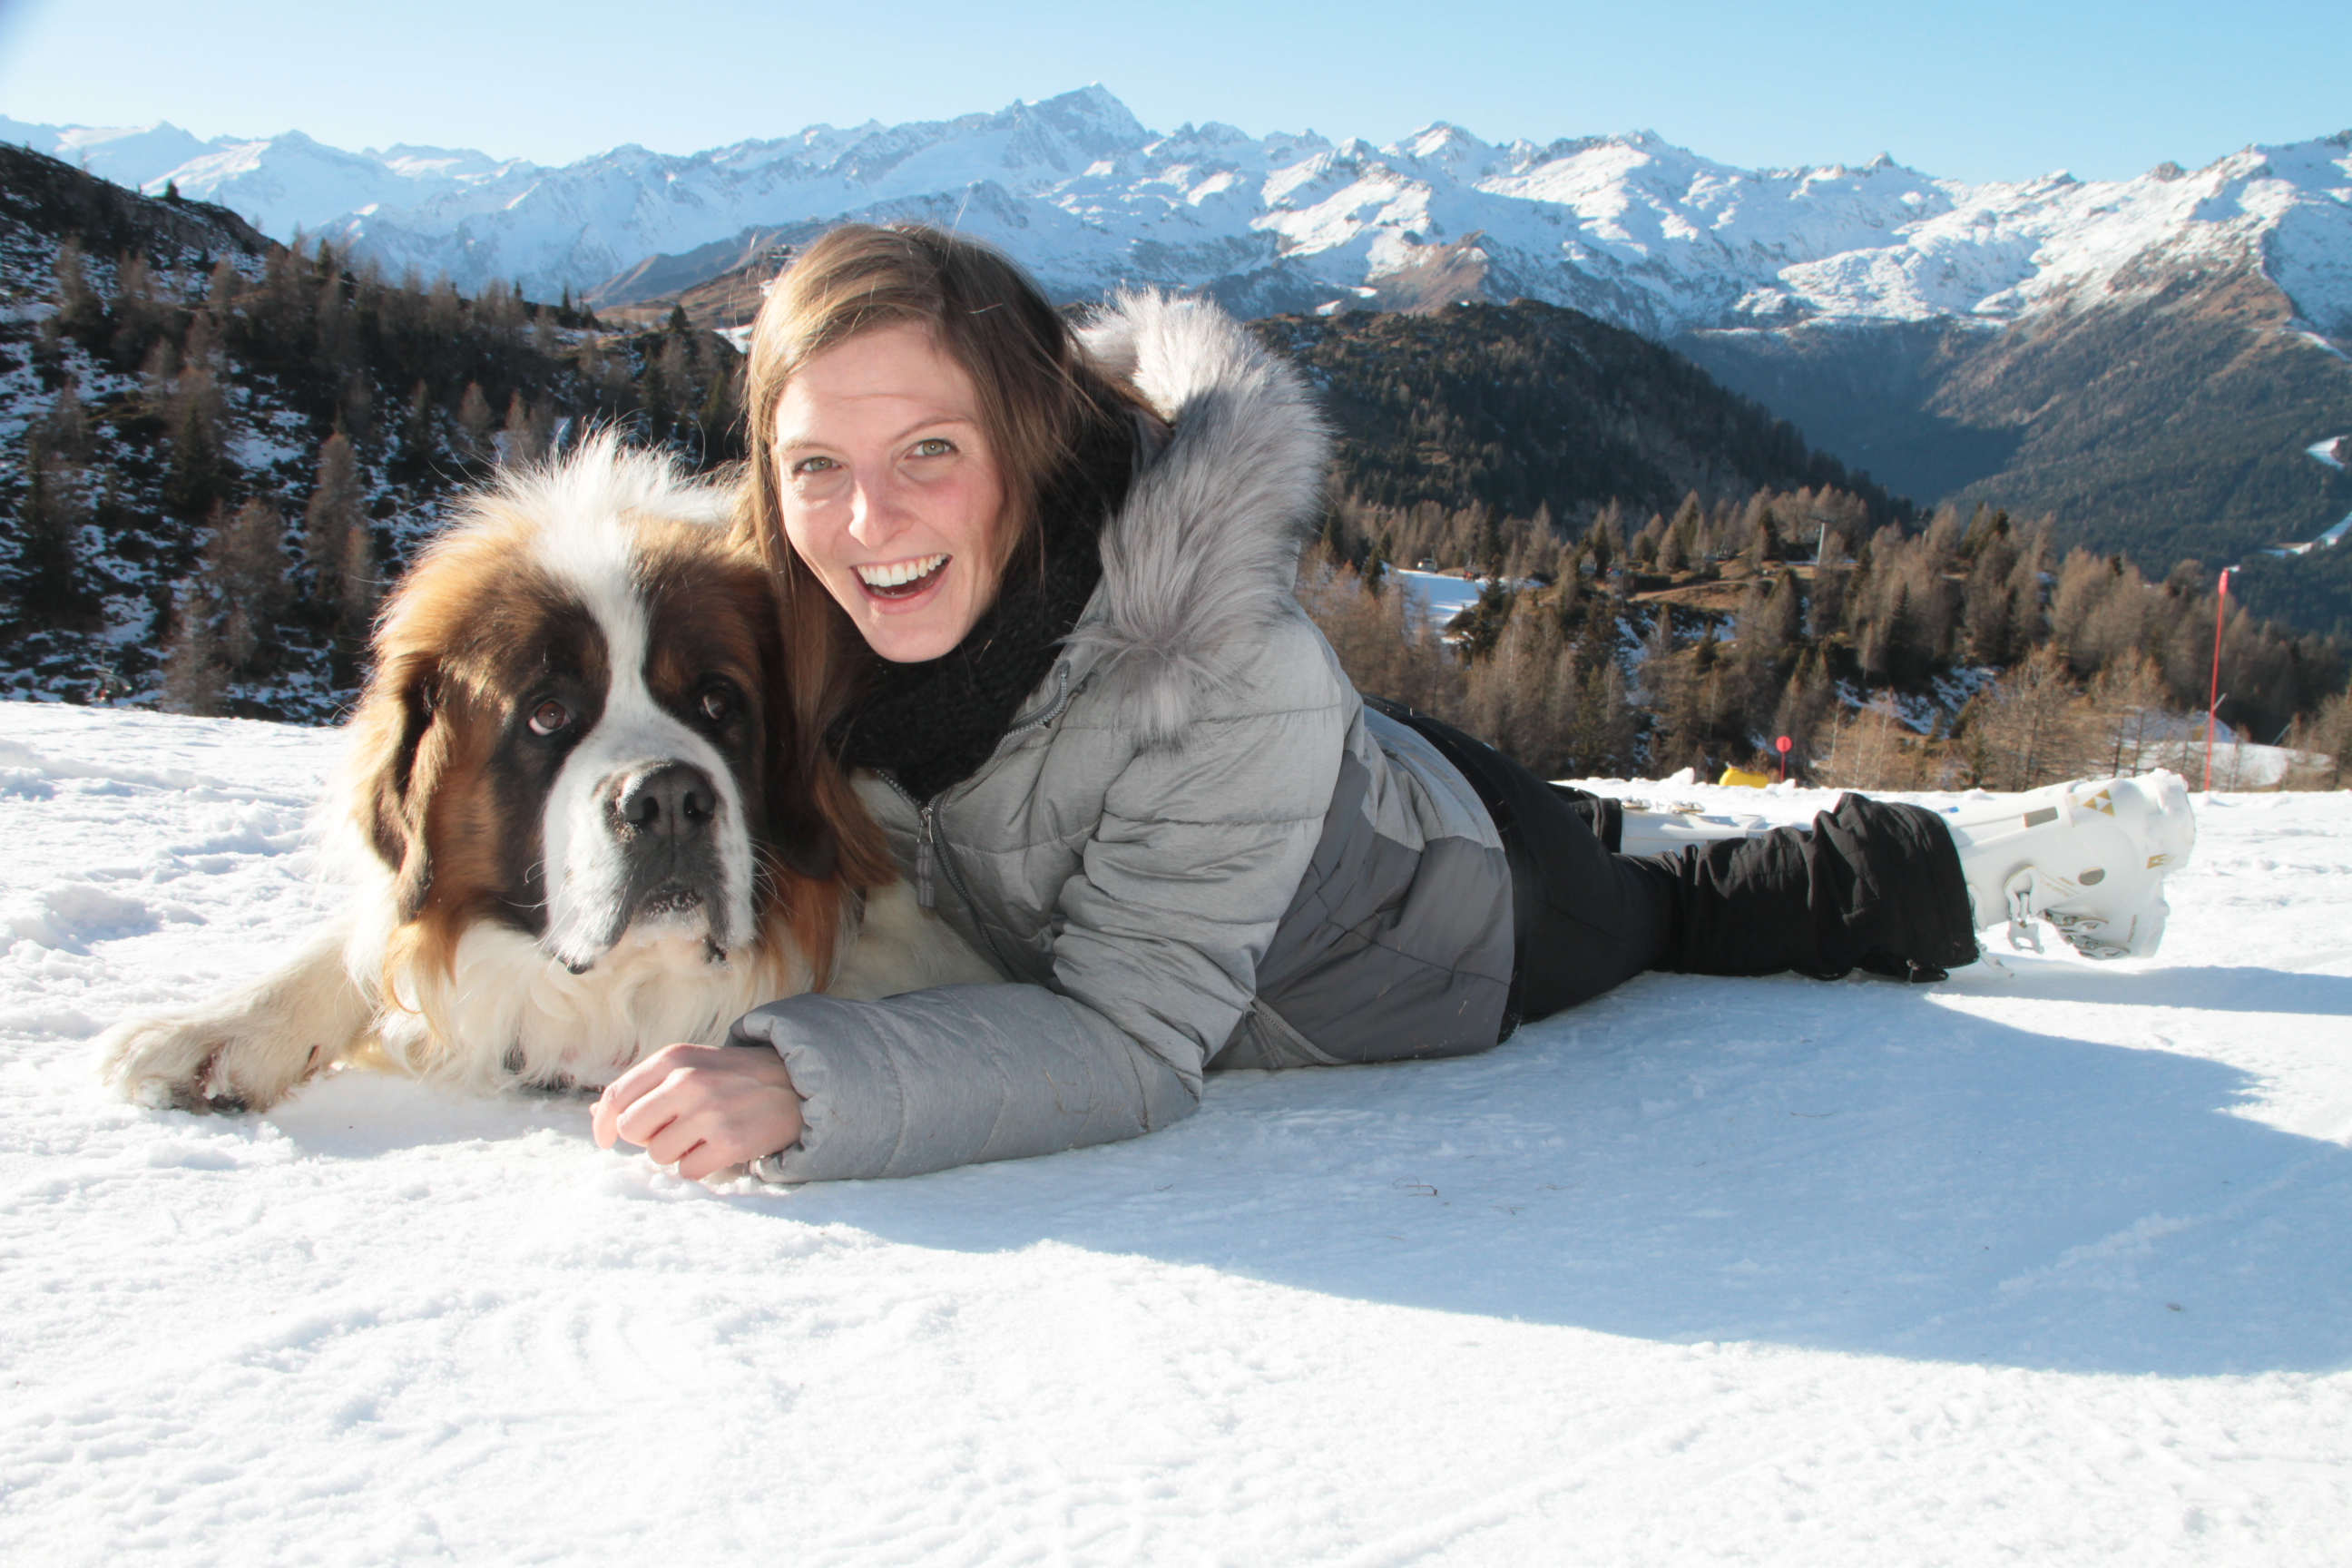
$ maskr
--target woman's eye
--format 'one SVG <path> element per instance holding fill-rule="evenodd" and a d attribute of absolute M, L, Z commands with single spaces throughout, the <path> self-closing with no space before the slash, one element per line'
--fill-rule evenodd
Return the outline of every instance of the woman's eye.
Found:
<path fill-rule="evenodd" d="M 551 736 L 570 723 L 571 714 L 561 702 L 550 700 L 541 703 L 534 710 L 529 721 L 530 728 L 540 736 Z"/>
<path fill-rule="evenodd" d="M 939 457 L 951 454 L 955 449 L 953 443 L 946 438 L 931 437 L 917 442 L 912 450 L 912 455 L 918 457 Z"/>
<path fill-rule="evenodd" d="M 808 457 L 798 460 L 792 465 L 791 473 L 795 477 L 812 477 L 830 471 L 839 466 L 832 458 L 822 457 Z"/>
<path fill-rule="evenodd" d="M 731 710 L 727 693 L 714 689 L 704 693 L 700 700 L 701 709 L 709 719 L 715 722 L 724 721 Z"/>

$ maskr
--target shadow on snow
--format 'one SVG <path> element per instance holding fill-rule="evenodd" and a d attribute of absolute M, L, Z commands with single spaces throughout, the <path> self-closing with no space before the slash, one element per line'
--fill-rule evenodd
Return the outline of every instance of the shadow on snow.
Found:
<path fill-rule="evenodd" d="M 1651 976 L 1465 1060 L 1213 1077 L 1199 1116 L 1130 1143 L 893 1181 L 720 1197 L 751 1216 L 852 1226 L 900 1244 L 991 1252 L 1048 1243 L 1195 1265 L 1333 1296 L 1564 1325 L 1656 1341 L 1748 1340 L 1871 1354 L 2075 1371 L 2197 1374 L 2352 1366 L 2352 1151 L 2239 1115 L 2257 1100 L 2260 1079 L 2207 1058 L 2021 1030 L 1938 1005 L 1929 987 Z M 326 1158 L 368 1158 L 394 1148 L 530 1136 L 586 1142 L 584 1103 L 553 1096 L 467 1101 L 373 1077 L 319 1086 L 270 1116 L 297 1143 Z M 2053 1027 L 2070 1003 L 2352 1017 L 2352 979 L 2249 968 L 2109 971 L 2055 962 L 2021 966 L 2003 994 L 2053 1003 Z"/>
<path fill-rule="evenodd" d="M 843 1184 L 732 1201 L 799 1221 L 847 1223 L 898 1242 L 967 1251 L 1051 1242 L 1217 1268 L 1317 1292 L 1674 1342 L 1749 1340 L 1864 1353 L 2063 1370 L 2198 1374 L 2352 1365 L 2352 1151 L 2233 1113 L 2254 1099 L 2258 1079 L 2200 1058 L 2027 1032 L 1937 1006 L 1928 994 L 1892 984 L 1647 977 L 1475 1059 L 1214 1078 L 1199 1117 L 1134 1142 L 900 1182 Z M 2252 1008 L 2276 1012 L 2352 1016 L 2352 980 L 2245 969 L 2114 975 L 2051 964 L 2021 984 L 2071 1001 Z"/>

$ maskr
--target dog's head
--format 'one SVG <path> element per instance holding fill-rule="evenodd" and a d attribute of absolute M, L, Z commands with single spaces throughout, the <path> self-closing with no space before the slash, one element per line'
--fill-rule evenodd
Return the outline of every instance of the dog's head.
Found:
<path fill-rule="evenodd" d="M 880 861 L 871 826 L 832 763 L 798 742 L 786 698 L 791 689 L 772 577 L 754 555 L 729 542 L 724 489 L 681 480 L 661 458 L 626 450 L 609 436 L 590 440 L 561 464 L 511 474 L 467 501 L 458 520 L 425 553 L 382 613 L 374 639 L 374 673 L 353 721 L 352 796 L 356 827 L 393 875 L 394 900 L 415 956 L 447 962 L 467 927 L 495 920 L 532 934 L 551 960 L 583 972 L 630 935 L 699 936 L 714 959 L 758 943 L 781 919 L 822 975 L 840 921 L 842 873 L 864 879 Z"/>

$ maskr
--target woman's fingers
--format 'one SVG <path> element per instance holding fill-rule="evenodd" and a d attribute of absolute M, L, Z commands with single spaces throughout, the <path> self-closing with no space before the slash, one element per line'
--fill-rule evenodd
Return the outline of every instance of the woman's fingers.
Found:
<path fill-rule="evenodd" d="M 731 1157 L 707 1142 L 696 1146 L 679 1157 L 676 1163 L 676 1172 L 682 1179 L 699 1181 L 718 1172 L 760 1156 L 753 1154 L 736 1154 Z"/>
<path fill-rule="evenodd" d="M 699 1048 L 673 1047 L 657 1055 L 648 1065 L 667 1065 L 667 1071 L 616 1114 L 614 1124 L 619 1136 L 655 1153 L 658 1163 L 670 1163 L 681 1148 L 677 1138 L 709 1112 L 712 1087 L 709 1071 L 687 1059 L 662 1063 L 661 1058 L 673 1053 Z M 686 1146 L 699 1141 L 698 1136 L 688 1140 Z M 671 1151 L 667 1156 L 658 1152 L 664 1149 Z"/>
<path fill-rule="evenodd" d="M 627 1070 L 604 1089 L 592 1110 L 592 1130 L 601 1148 L 610 1149 L 618 1137 L 635 1142 L 643 1142 L 619 1125 L 620 1117 L 661 1085 L 677 1070 L 681 1054 L 712 1049 L 684 1043 L 663 1047 Z M 658 1121 L 650 1127 L 640 1124 L 639 1131 L 657 1130 Z"/>
<path fill-rule="evenodd" d="M 631 1138 L 629 1142 L 640 1143 L 649 1158 L 658 1164 L 673 1165 L 693 1150 L 705 1144 L 702 1129 L 690 1119 L 682 1117 L 670 1121 L 646 1138 Z"/>
<path fill-rule="evenodd" d="M 673 1045 L 653 1055 L 610 1085 L 592 1110 L 592 1126 L 600 1145 L 608 1149 L 618 1140 L 639 1145 L 656 1163 L 676 1166 L 680 1175 L 696 1180 L 733 1164 L 777 1152 L 797 1141 L 802 1129 L 801 1101 L 780 1056 L 763 1047 Z"/>

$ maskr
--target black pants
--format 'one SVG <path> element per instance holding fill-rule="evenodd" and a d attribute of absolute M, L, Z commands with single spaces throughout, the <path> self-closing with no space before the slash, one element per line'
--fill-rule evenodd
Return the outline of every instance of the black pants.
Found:
<path fill-rule="evenodd" d="M 1974 961 L 1979 948 L 1957 850 L 1938 816 L 1922 808 L 1846 795 L 1808 829 L 1790 827 L 1646 858 L 1618 855 L 1622 813 L 1614 801 L 1542 781 L 1502 753 L 1441 721 L 1386 700 L 1367 698 L 1367 704 L 1417 731 L 1463 773 L 1495 820 L 1511 871 L 1514 899 L 1515 967 L 1507 1033 L 1518 1021 L 1545 1017 L 1649 969 L 1726 975 L 1760 975 L 1791 971 L 1827 979 L 1860 969 L 1920 980 L 1942 979 L 1946 969 Z"/>

